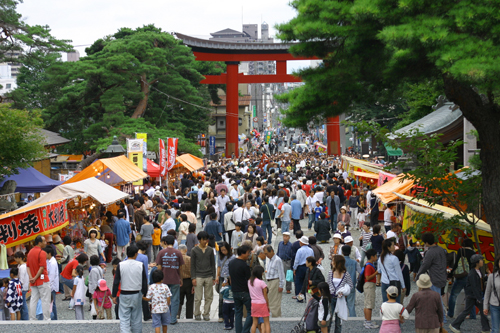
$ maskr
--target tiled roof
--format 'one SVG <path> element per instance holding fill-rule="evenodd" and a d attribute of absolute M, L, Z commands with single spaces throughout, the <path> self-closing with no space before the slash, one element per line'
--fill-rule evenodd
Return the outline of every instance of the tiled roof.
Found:
<path fill-rule="evenodd" d="M 251 95 L 242 95 L 244 96 L 239 96 L 238 101 L 239 106 L 249 106 L 250 104 L 251 99 Z M 225 95 L 219 95 L 220 100 L 221 98 L 221 103 L 219 104 L 214 104 L 212 101 L 211 104 L 210 102 L 211 106 L 218 107 L 224 106 L 225 107 L 227 102 L 226 99 L 227 96 Z"/>
<path fill-rule="evenodd" d="M 71 140 L 61 137 L 60 134 L 50 131 L 44 129 L 40 129 L 40 133 L 45 139 L 45 146 L 55 146 L 64 144 L 70 142 Z"/>

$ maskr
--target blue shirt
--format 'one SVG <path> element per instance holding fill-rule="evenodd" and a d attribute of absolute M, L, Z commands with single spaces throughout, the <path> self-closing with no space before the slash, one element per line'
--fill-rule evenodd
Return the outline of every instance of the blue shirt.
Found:
<path fill-rule="evenodd" d="M 381 282 L 387 285 L 389 285 L 391 281 L 395 280 L 399 280 L 401 284 L 401 288 L 405 288 L 405 285 L 399 260 L 395 255 L 391 254 L 387 254 L 384 259 L 384 264 L 382 264 L 380 257 L 378 260 L 378 272 L 381 273 Z"/>
<path fill-rule="evenodd" d="M 281 241 L 278 246 L 278 249 L 277 254 L 283 261 L 287 261 L 292 259 L 292 255 L 293 253 L 292 248 L 292 244 L 293 243 L 289 242 L 286 244 L 282 241 Z"/>
<path fill-rule="evenodd" d="M 204 230 L 210 235 L 214 235 L 215 236 L 215 240 L 218 241 L 222 240 L 222 238 L 220 234 L 218 233 L 222 233 L 222 228 L 221 224 L 218 221 L 212 220 L 205 224 Z"/>
<path fill-rule="evenodd" d="M 116 237 L 116 240 L 117 246 L 124 246 L 128 244 L 130 240 L 130 232 L 131 234 L 130 222 L 123 219 L 119 219 L 115 224 L 113 228 L 113 232 Z"/>
<path fill-rule="evenodd" d="M 296 220 L 300 220 L 300 217 L 302 212 L 302 208 L 301 204 L 299 200 L 296 199 L 291 202 L 292 214 L 292 219 Z"/>
<path fill-rule="evenodd" d="M 314 257 L 314 251 L 308 245 L 304 245 L 298 250 L 295 257 L 295 261 L 293 267 L 294 270 L 296 270 L 298 266 L 303 265 L 305 265 L 307 257 L 311 256 Z"/>
<path fill-rule="evenodd" d="M 316 220 L 319 220 L 320 219 L 320 215 L 323 211 L 322 207 L 320 206 L 321 207 L 316 207 L 314 208 L 315 216 Z"/>

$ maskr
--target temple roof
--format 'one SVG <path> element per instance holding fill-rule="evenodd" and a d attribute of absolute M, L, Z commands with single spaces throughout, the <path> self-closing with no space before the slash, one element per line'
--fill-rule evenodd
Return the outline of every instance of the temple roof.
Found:
<path fill-rule="evenodd" d="M 209 34 L 213 36 L 218 35 L 236 35 L 247 36 L 248 34 L 228 28 L 212 33 Z"/>
<path fill-rule="evenodd" d="M 433 112 L 418 120 L 394 132 L 396 135 L 406 133 L 413 129 L 419 129 L 423 133 L 427 135 L 438 133 L 443 133 L 448 131 L 463 121 L 462 116 L 462 111 L 451 102 L 446 102 L 441 105 Z"/>

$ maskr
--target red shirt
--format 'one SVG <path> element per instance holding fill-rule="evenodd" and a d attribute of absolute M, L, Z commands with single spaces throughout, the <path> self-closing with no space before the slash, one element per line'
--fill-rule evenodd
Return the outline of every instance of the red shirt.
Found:
<path fill-rule="evenodd" d="M 305 184 L 303 186 L 302 184 L 302 189 L 305 191 L 307 196 L 309 196 L 310 191 L 311 187 L 309 185 Z"/>
<path fill-rule="evenodd" d="M 31 277 L 35 277 L 41 267 L 44 268 L 42 273 L 38 279 L 32 284 L 30 283 L 31 286 L 39 286 L 46 282 L 49 282 L 49 278 L 47 270 L 46 256 L 46 252 L 40 248 L 40 247 L 36 246 L 28 252 L 27 262 L 26 264 L 29 269 L 31 273 Z"/>
<path fill-rule="evenodd" d="M 376 283 L 376 275 L 370 280 L 367 279 L 368 277 L 376 272 L 375 268 L 370 265 L 366 264 L 364 272 L 365 278 L 365 282 L 371 282 Z"/>
<path fill-rule="evenodd" d="M 72 280 L 73 278 L 72 273 L 73 269 L 77 269 L 76 268 L 79 264 L 77 260 L 75 258 L 68 263 L 61 273 L 61 276 L 68 280 Z"/>

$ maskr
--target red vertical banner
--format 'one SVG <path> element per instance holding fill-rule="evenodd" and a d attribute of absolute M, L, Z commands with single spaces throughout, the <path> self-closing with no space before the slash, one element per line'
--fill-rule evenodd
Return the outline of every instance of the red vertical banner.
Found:
<path fill-rule="evenodd" d="M 160 173 L 160 177 L 164 177 L 166 175 L 167 169 L 166 153 L 165 142 L 163 139 L 159 139 L 159 157 Z"/>
<path fill-rule="evenodd" d="M 178 138 L 167 138 L 167 157 L 166 170 L 167 172 L 171 170 L 175 164 L 176 163 L 176 159 L 178 143 Z"/>

